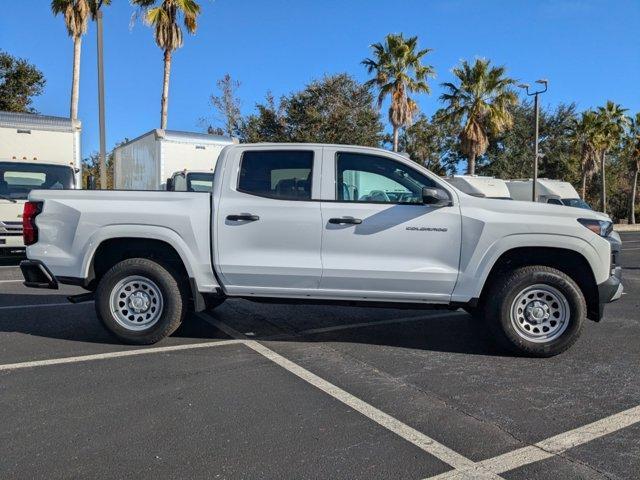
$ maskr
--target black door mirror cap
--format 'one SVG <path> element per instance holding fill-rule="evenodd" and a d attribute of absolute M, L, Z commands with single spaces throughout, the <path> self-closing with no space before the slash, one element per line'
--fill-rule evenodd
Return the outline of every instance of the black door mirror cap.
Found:
<path fill-rule="evenodd" d="M 450 197 L 447 191 L 441 188 L 433 187 L 423 187 L 422 194 L 423 204 L 433 206 L 439 207 L 444 206 L 451 206 L 452 202 Z"/>

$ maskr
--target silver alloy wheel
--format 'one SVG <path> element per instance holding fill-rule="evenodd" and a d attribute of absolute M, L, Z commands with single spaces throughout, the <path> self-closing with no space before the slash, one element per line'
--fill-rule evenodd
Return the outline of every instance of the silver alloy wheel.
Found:
<path fill-rule="evenodd" d="M 543 284 L 535 284 L 524 289 L 516 295 L 511 307 L 510 317 L 512 325 L 519 336 L 531 342 L 540 343 L 549 342 L 556 339 L 562 335 L 568 326 L 571 313 L 569 304 L 564 294 L 554 287 Z"/>
<path fill-rule="evenodd" d="M 158 321 L 163 311 L 163 300 L 161 291 L 154 281 L 142 276 L 132 275 L 120 280 L 113 288 L 110 295 L 110 309 L 113 317 L 120 326 L 132 331 L 140 331 L 148 329 Z"/>

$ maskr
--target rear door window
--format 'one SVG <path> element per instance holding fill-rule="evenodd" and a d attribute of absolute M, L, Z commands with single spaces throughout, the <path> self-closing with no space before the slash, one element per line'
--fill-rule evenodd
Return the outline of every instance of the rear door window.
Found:
<path fill-rule="evenodd" d="M 287 200 L 310 200 L 312 193 L 313 151 L 274 150 L 266 151 L 245 151 L 241 161 L 238 185 L 238 191 L 264 197 Z"/>

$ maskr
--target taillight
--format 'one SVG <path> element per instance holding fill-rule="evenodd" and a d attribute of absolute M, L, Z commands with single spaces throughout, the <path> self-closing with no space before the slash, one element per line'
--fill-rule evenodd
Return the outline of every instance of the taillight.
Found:
<path fill-rule="evenodd" d="M 38 230 L 35 221 L 36 216 L 42 211 L 42 202 L 29 202 L 31 201 L 25 203 L 24 207 L 22 221 L 23 219 L 23 240 L 25 245 L 32 245 L 38 241 Z"/>

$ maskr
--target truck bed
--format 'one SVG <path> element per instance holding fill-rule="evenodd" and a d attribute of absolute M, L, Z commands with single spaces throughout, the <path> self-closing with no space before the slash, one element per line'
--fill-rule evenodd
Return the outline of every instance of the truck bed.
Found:
<path fill-rule="evenodd" d="M 150 191 L 103 191 L 37 190 L 30 193 L 30 201 L 44 201 L 43 212 L 35 218 L 39 233 L 38 243 L 27 247 L 28 256 L 39 258 L 46 255 L 47 265 L 56 276 L 81 279 L 88 277 L 90 266 L 88 261 L 101 243 L 112 238 L 147 238 L 166 242 L 174 248 L 183 260 L 189 274 L 202 292 L 213 291 L 218 286 L 213 273 L 210 251 L 211 195 L 206 193 Z"/>

